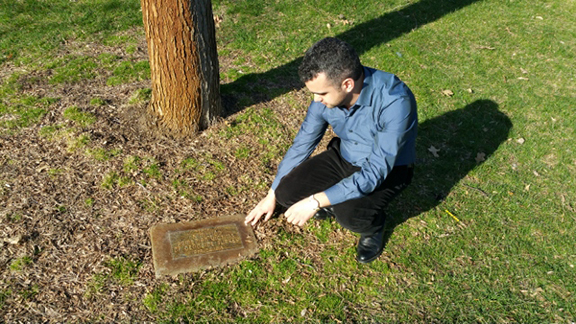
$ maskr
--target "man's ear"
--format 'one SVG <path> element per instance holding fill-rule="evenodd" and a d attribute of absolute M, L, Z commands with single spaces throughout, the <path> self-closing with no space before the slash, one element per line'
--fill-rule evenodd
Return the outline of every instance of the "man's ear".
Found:
<path fill-rule="evenodd" d="M 352 91 L 354 88 L 354 84 L 355 84 L 353 79 L 351 78 L 347 78 L 343 81 L 342 82 L 342 87 L 343 91 L 347 92 L 348 93 L 352 92 Z"/>

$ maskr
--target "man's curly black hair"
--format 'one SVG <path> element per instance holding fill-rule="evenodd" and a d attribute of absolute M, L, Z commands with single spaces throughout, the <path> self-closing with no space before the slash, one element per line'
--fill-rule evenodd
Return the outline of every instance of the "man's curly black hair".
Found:
<path fill-rule="evenodd" d="M 352 46 L 347 43 L 336 38 L 328 37 L 317 42 L 307 50 L 298 71 L 301 81 L 305 83 L 315 78 L 320 73 L 324 72 L 329 80 L 335 85 L 339 85 L 343 80 L 350 77 L 354 80 L 358 80 L 361 76 L 363 71 L 359 58 Z"/>

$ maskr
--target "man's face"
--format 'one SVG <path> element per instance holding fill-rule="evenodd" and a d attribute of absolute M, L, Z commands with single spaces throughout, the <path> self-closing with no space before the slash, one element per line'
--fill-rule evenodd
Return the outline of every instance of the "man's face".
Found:
<path fill-rule="evenodd" d="M 322 72 L 318 74 L 315 78 L 305 83 L 305 84 L 309 91 L 313 93 L 314 97 L 314 101 L 320 102 L 329 108 L 333 108 L 339 106 L 345 105 L 348 98 L 348 92 L 345 91 L 343 85 L 336 86 L 327 78 L 326 74 Z"/>

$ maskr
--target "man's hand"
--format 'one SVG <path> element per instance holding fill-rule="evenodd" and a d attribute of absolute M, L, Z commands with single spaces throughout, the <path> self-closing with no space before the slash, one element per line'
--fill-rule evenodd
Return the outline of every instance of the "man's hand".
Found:
<path fill-rule="evenodd" d="M 317 210 L 315 210 L 310 201 L 309 198 L 305 198 L 290 207 L 284 214 L 288 222 L 299 226 L 303 226 L 309 219 L 313 217 Z"/>
<path fill-rule="evenodd" d="M 267 196 L 259 202 L 255 208 L 249 213 L 245 219 L 245 224 L 251 223 L 252 226 L 256 225 L 262 216 L 265 215 L 264 221 L 268 221 L 272 215 L 274 211 L 276 205 L 276 201 L 274 191 L 270 190 Z"/>

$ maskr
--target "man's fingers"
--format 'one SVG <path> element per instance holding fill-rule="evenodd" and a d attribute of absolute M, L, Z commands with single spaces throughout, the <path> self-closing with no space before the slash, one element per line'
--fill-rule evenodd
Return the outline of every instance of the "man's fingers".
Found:
<path fill-rule="evenodd" d="M 254 217 L 252 222 L 251 225 L 256 225 L 258 222 L 261 216 L 262 215 L 257 213 Z"/>
<path fill-rule="evenodd" d="M 273 213 L 274 212 L 268 212 L 265 217 L 264 221 L 268 221 L 271 217 Z"/>
<path fill-rule="evenodd" d="M 264 215 L 264 222 L 270 219 L 274 211 L 275 201 L 274 197 L 269 195 L 260 201 L 255 208 L 251 210 L 251 212 L 246 216 L 245 220 L 245 224 L 251 223 L 252 226 L 256 225 Z"/>
<path fill-rule="evenodd" d="M 305 223 L 303 219 L 301 217 L 296 223 L 295 225 L 302 227 L 304 224 Z"/>
<path fill-rule="evenodd" d="M 293 221 L 294 219 L 292 214 L 285 214 L 286 217 L 288 222 L 292 224 L 293 224 Z"/>
<path fill-rule="evenodd" d="M 298 218 L 292 217 L 293 218 L 289 219 L 289 222 L 294 225 L 297 225 L 298 227 L 300 220 Z"/>
<path fill-rule="evenodd" d="M 255 225 L 258 221 L 260 217 L 256 211 L 254 210 L 252 210 L 245 219 L 245 224 L 246 224 L 251 222 L 251 225 Z"/>
<path fill-rule="evenodd" d="M 253 209 L 246 217 L 245 220 L 246 223 L 251 222 L 249 221 L 253 220 L 255 214 Z"/>

